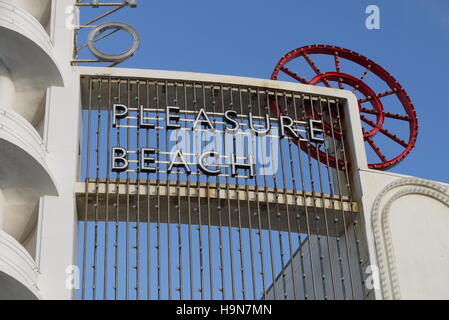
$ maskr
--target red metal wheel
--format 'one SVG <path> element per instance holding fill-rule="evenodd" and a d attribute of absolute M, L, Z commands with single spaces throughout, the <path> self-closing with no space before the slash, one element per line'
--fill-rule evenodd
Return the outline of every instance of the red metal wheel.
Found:
<path fill-rule="evenodd" d="M 413 104 L 404 89 L 390 73 L 373 61 L 353 51 L 335 46 L 323 45 L 312 45 L 295 49 L 288 53 L 279 60 L 270 79 L 277 80 L 280 72 L 293 79 L 303 84 L 316 85 L 320 84 L 325 86 L 351 90 L 358 95 L 359 108 L 363 129 L 363 136 L 367 146 L 372 149 L 379 160 L 375 161 L 369 161 L 369 168 L 383 170 L 391 169 L 408 155 L 415 145 L 418 132 L 418 123 Z M 287 65 L 292 60 L 304 58 L 314 75 L 310 80 L 291 70 Z M 383 139 L 392 141 L 401 148 L 392 155 L 386 156 L 374 139 L 378 134 Z M 315 61 L 314 55 L 330 56 L 333 61 L 331 70 L 324 72 L 320 69 Z M 392 132 L 398 126 L 390 121 L 398 121 L 408 124 L 408 136 L 405 140 Z M 353 69 L 362 67 L 364 71 L 359 77 L 343 72 L 342 60 L 346 63 L 355 65 Z M 382 103 L 382 98 L 395 95 L 399 101 L 401 111 L 394 110 L 387 104 Z M 321 162 L 329 161 L 333 168 L 337 166 L 336 159 L 329 156 L 326 160 L 326 154 L 320 150 L 318 155 L 317 151 L 310 154 L 315 158 L 319 158 Z M 387 90 L 377 93 L 366 79 L 368 74 L 372 74 L 377 82 L 382 84 Z M 275 114 L 283 113 L 276 104 L 270 103 Z M 341 132 L 335 131 L 335 139 L 341 139 Z M 338 160 L 338 167 L 345 166 L 342 161 Z M 388 119 L 390 128 L 386 128 L 386 119 Z M 325 122 L 325 128 L 329 128 L 330 124 Z M 369 118 L 375 116 L 375 120 Z M 306 148 L 310 150 L 315 148 Z"/>

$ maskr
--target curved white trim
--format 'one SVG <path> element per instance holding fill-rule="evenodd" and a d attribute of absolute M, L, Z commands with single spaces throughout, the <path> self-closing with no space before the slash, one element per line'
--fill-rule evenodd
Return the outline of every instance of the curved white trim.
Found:
<path fill-rule="evenodd" d="M 49 168 L 46 162 L 46 153 L 42 139 L 36 130 L 29 123 L 29 122 L 17 113 L 11 110 L 4 109 L 0 107 L 0 145 L 2 140 L 6 141 L 16 146 L 24 152 L 28 154 L 39 164 L 46 174 L 46 179 L 38 182 L 41 190 L 36 190 L 37 194 L 46 195 L 57 195 L 57 189 L 55 181 Z M 22 174 L 30 174 L 32 173 L 22 172 Z"/>
<path fill-rule="evenodd" d="M 45 29 L 49 22 L 51 13 L 51 5 L 52 0 L 35 0 L 31 1 L 27 0 L 14 0 L 15 4 L 20 7 L 24 9 L 40 22 Z"/>
<path fill-rule="evenodd" d="M 47 33 L 40 23 L 29 13 L 25 10 L 17 6 L 8 3 L 4 1 L 0 0 L 0 26 L 5 27 L 20 33 L 24 35 L 37 44 L 42 47 L 45 51 L 52 52 L 53 48 L 51 41 Z"/>
<path fill-rule="evenodd" d="M 5 232 L 0 229 L 0 271 L 7 274 L 18 281 L 25 286 L 35 295 L 39 298 L 41 298 L 38 285 L 38 269 L 36 264 L 24 247 L 19 244 L 16 240 Z"/>
<path fill-rule="evenodd" d="M 440 202 L 449 207 L 449 194 L 448 189 L 439 183 L 417 178 L 402 178 L 391 183 L 384 188 L 375 199 L 372 209 L 372 219 L 371 221 L 373 229 L 377 259 L 380 275 L 382 295 L 384 299 L 401 299 L 401 293 L 396 264 L 393 243 L 389 221 L 389 214 L 391 206 L 398 199 L 408 195 L 415 194 L 427 196 Z M 400 189 L 391 196 L 385 201 L 386 195 L 395 189 Z"/>
<path fill-rule="evenodd" d="M 45 153 L 43 140 L 39 134 L 36 130 L 27 120 L 17 113 L 11 110 L 5 109 L 0 106 L 0 129 L 11 133 L 12 137 L 13 136 L 22 142 L 27 146 L 25 150 L 29 151 L 29 153 L 33 153 L 37 156 L 42 160 L 45 160 Z"/>
<path fill-rule="evenodd" d="M 30 59 L 21 59 L 20 63 L 23 64 L 22 77 L 26 72 L 26 68 L 42 68 L 43 75 L 39 75 L 41 79 L 46 79 L 48 83 L 38 83 L 34 85 L 42 87 L 47 87 L 52 85 L 59 86 L 63 86 L 63 78 L 53 53 L 53 46 L 49 36 L 40 23 L 29 13 L 25 10 L 19 7 L 6 2 L 2 0 L 0 0 L 0 33 L 2 28 L 7 29 L 17 34 L 16 41 L 21 41 L 20 36 L 24 37 L 30 40 L 30 47 L 23 48 L 22 52 L 11 52 L 13 49 L 12 42 L 5 46 L 0 47 L 0 51 L 6 60 L 10 57 L 17 58 L 17 55 L 26 55 Z M 45 66 L 34 66 L 35 62 L 33 59 L 33 54 L 36 54 L 33 45 L 39 47 L 42 55 L 43 52 L 48 60 Z M 14 79 L 14 74 L 17 70 L 17 62 L 15 68 L 11 68 L 7 61 L 3 61 L 9 67 Z"/>

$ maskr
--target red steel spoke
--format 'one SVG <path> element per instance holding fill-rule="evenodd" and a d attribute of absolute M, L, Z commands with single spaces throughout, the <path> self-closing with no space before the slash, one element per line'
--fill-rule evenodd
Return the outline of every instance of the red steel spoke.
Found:
<path fill-rule="evenodd" d="M 341 67 L 338 53 L 337 51 L 334 55 L 334 59 L 336 68 L 336 71 L 339 73 L 341 73 Z M 341 78 L 338 78 L 338 84 L 340 89 L 344 89 L 343 83 Z"/>
<path fill-rule="evenodd" d="M 371 147 L 375 152 L 380 159 L 384 162 L 388 161 L 387 160 L 386 157 L 380 150 L 380 149 L 374 142 L 371 138 L 372 137 L 366 137 L 365 139 Z"/>
<path fill-rule="evenodd" d="M 309 56 L 305 53 L 303 53 L 303 55 L 306 60 L 310 66 L 315 72 L 318 75 L 322 74 L 321 73 L 320 69 L 319 69 Z M 326 79 L 323 79 L 324 84 L 328 87 L 331 87 L 329 83 Z"/>
<path fill-rule="evenodd" d="M 409 147 L 408 146 L 408 144 L 406 142 L 399 138 L 395 135 L 391 133 L 387 130 L 382 128 L 379 128 L 379 131 L 397 143 L 401 145 L 405 148 Z M 360 115 L 362 121 L 363 121 L 369 124 L 370 126 L 375 127 L 376 125 L 376 124 L 362 115 Z"/>
<path fill-rule="evenodd" d="M 363 80 L 369 71 L 370 71 L 371 65 L 368 65 L 368 66 L 364 71 L 360 78 L 359 78 L 362 82 Z M 352 93 L 356 93 L 355 92 L 359 87 L 357 84 L 352 91 Z"/>
<path fill-rule="evenodd" d="M 410 118 L 407 116 L 402 115 L 398 114 L 388 113 L 390 112 L 385 112 L 384 115 L 384 117 L 400 120 L 406 121 L 410 121 Z M 379 113 L 379 112 L 375 110 L 369 109 L 362 107 L 361 109 L 360 107 L 360 112 L 376 115 L 380 114 Z"/>
<path fill-rule="evenodd" d="M 401 120 L 410 122 L 412 120 L 407 116 L 400 115 L 398 114 L 394 114 L 387 112 L 385 113 L 384 114 L 385 117 L 396 119 L 399 120 Z"/>
<path fill-rule="evenodd" d="M 370 64 L 365 70 L 363 74 L 361 75 L 360 80 L 364 80 L 364 79 L 370 70 L 371 66 Z"/>
<path fill-rule="evenodd" d="M 342 80 L 342 78 L 338 78 L 338 82 L 339 88 L 343 90 L 344 88 Z"/>
<path fill-rule="evenodd" d="M 395 93 L 402 92 L 395 89 L 391 89 L 393 90 L 390 90 L 377 94 L 377 97 L 381 98 Z M 370 101 L 374 98 L 371 97 L 366 98 L 360 99 L 359 98 L 359 103 L 363 103 L 369 101 Z"/>
<path fill-rule="evenodd" d="M 294 72 L 290 70 L 286 67 L 283 66 L 279 69 L 289 76 L 293 78 L 299 82 L 303 83 L 304 84 L 308 84 L 308 81 L 300 76 Z"/>
<path fill-rule="evenodd" d="M 334 55 L 334 59 L 336 67 L 336 71 L 339 73 L 341 73 L 341 67 L 338 53 L 335 53 Z"/>
<path fill-rule="evenodd" d="M 369 109 L 362 107 L 360 108 L 360 112 L 371 114 L 378 115 L 379 113 L 379 112 L 375 110 Z"/>
<path fill-rule="evenodd" d="M 396 89 L 389 90 L 382 93 L 379 93 L 378 96 L 379 98 L 383 98 L 382 97 L 390 95 L 394 93 L 397 93 L 397 89 L 395 88 Z"/>

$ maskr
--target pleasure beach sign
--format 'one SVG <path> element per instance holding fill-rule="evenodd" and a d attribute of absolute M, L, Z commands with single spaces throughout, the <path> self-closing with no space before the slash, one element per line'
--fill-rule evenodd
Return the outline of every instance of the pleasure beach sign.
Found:
<path fill-rule="evenodd" d="M 255 116 L 250 112 L 246 115 L 240 114 L 231 108 L 223 113 L 208 113 L 203 107 L 195 112 L 193 120 L 179 116 L 187 111 L 175 106 L 166 106 L 164 119 L 157 118 L 154 122 L 149 121 L 150 117 L 145 116 L 146 109 L 141 105 L 138 111 L 136 130 L 165 129 L 168 140 L 176 142 L 173 146 L 167 169 L 169 173 L 175 168 L 183 169 L 187 174 L 192 172 L 191 166 L 196 165 L 206 175 L 217 175 L 221 173 L 218 166 L 228 165 L 231 169 L 231 175 L 236 177 L 238 169 L 248 170 L 251 178 L 255 176 L 258 163 L 255 151 L 249 149 L 250 142 L 246 145 L 237 138 L 244 136 L 248 139 L 252 139 L 270 147 L 277 144 L 274 138 L 283 139 L 287 137 L 299 141 L 315 143 L 320 143 L 324 142 L 323 135 L 322 120 L 309 119 L 305 121 L 297 121 L 288 116 L 280 115 L 275 122 L 268 113 L 263 117 Z M 161 151 L 152 145 L 147 145 L 136 150 L 130 150 L 121 146 L 112 146 L 112 171 L 117 172 L 127 171 L 130 165 L 129 154 L 137 154 L 137 165 L 136 172 L 158 172 L 155 155 Z M 113 104 L 112 109 L 112 126 L 117 127 L 121 119 L 129 117 L 129 107 L 124 104 Z M 195 152 L 183 152 L 188 144 L 183 143 L 188 139 L 201 140 L 197 145 Z M 239 157 L 236 150 L 246 148 L 247 157 Z M 224 131 L 217 133 L 216 122 L 224 125 Z M 190 127 L 181 125 L 187 121 L 194 121 Z M 226 155 L 221 155 L 220 150 L 227 150 Z M 227 159 L 225 164 L 221 163 L 220 159 Z M 194 161 L 188 161 L 193 157 Z M 159 127 L 162 122 L 163 128 Z M 214 145 L 219 147 L 214 149 Z"/>

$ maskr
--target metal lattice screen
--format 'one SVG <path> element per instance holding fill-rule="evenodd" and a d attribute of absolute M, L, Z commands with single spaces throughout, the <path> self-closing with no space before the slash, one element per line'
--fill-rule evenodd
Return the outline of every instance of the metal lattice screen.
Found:
<path fill-rule="evenodd" d="M 304 93 L 228 84 L 188 81 L 82 76 L 82 128 L 80 181 L 77 192 L 79 224 L 79 242 L 78 259 L 82 276 L 82 285 L 78 293 L 80 299 L 362 299 L 366 297 L 363 281 L 363 269 L 366 264 L 357 204 L 352 199 L 349 163 L 344 140 L 343 109 L 344 101 Z M 300 138 L 280 133 L 280 114 L 293 118 L 291 125 Z M 316 132 L 322 142 L 311 141 L 312 132 L 306 128 L 311 119 L 321 124 Z M 239 130 L 224 114 L 231 109 Z M 176 111 L 168 121 L 167 107 L 174 107 Z M 199 162 L 215 173 L 206 174 Z M 177 123 L 179 128 L 166 129 Z M 126 156 L 126 167 L 123 160 L 115 161 Z M 233 162 L 243 165 L 233 168 Z"/>

